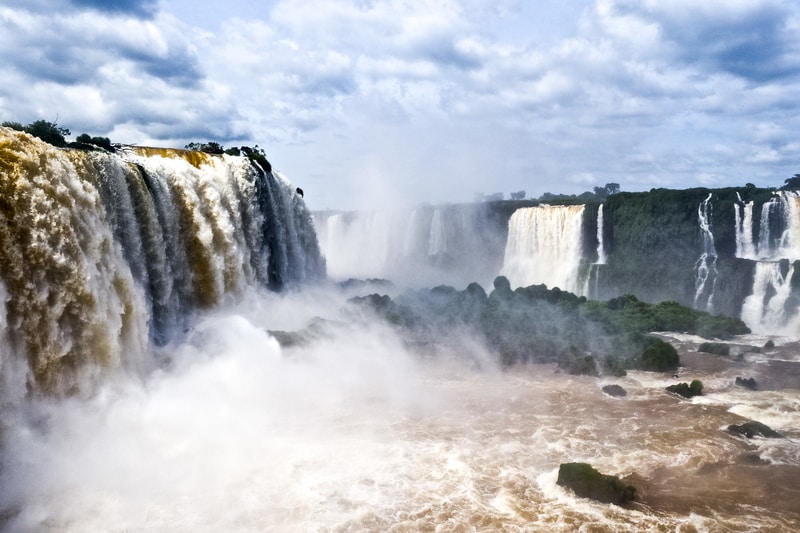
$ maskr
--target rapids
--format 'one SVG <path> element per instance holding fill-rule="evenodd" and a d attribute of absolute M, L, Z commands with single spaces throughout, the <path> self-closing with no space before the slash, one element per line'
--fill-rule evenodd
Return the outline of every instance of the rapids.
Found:
<path fill-rule="evenodd" d="M 312 344 L 282 350 L 264 329 L 265 323 L 292 329 L 306 320 L 310 301 L 318 303 L 316 310 L 334 320 L 336 303 L 330 295 L 305 293 L 292 296 L 251 295 L 237 305 L 207 314 L 184 341 L 164 347 L 172 363 L 142 382 L 110 383 L 90 399 L 32 403 L 28 413 L 6 421 L 0 509 L 8 531 L 409 531 L 791 531 L 800 526 L 797 479 L 800 474 L 800 390 L 786 376 L 800 376 L 797 346 L 779 340 L 777 349 L 756 354 L 748 346 L 763 344 L 763 338 L 740 339 L 741 360 L 696 353 L 691 339 L 675 338 L 684 360 L 679 380 L 702 379 L 707 395 L 688 401 L 667 393 L 663 387 L 677 381 L 666 374 L 634 372 L 620 379 L 579 377 L 556 373 L 553 366 L 527 365 L 501 371 L 478 345 L 463 342 L 457 352 L 425 360 L 407 351 L 389 330 L 365 322 L 333 327 Z M 643 502 L 624 508 L 581 499 L 555 484 L 559 463 L 583 460 L 636 486 Z M 745 440 L 728 434 L 724 428 L 744 418 L 763 420 L 789 438 Z M 754 375 L 763 388 L 751 392 L 732 385 L 741 374 Z M 610 398 L 599 389 L 612 381 L 628 390 L 625 398 Z"/>

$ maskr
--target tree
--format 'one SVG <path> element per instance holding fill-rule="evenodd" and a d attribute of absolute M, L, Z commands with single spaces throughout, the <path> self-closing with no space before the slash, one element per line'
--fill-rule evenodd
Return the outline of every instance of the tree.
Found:
<path fill-rule="evenodd" d="M 791 177 L 785 180 L 785 185 L 781 187 L 781 190 L 800 190 L 800 174 L 796 174 Z"/>
<path fill-rule="evenodd" d="M 510 198 L 513 200 L 524 200 L 524 199 L 526 195 L 526 191 L 525 190 L 521 190 L 519 191 L 510 193 Z"/>
<path fill-rule="evenodd" d="M 84 145 L 91 145 L 102 148 L 111 152 L 115 151 L 108 137 L 101 137 L 97 136 L 93 137 L 86 133 L 84 133 L 76 137 L 76 144 L 78 144 L 77 148 L 88 148 Z"/>
<path fill-rule="evenodd" d="M 14 121 L 5 121 L 1 124 L 3 127 L 7 127 L 18 131 L 24 131 L 24 127 L 21 123 Z"/>
<path fill-rule="evenodd" d="M 25 126 L 24 131 L 43 140 L 48 143 L 58 147 L 62 147 L 66 146 L 65 136 L 70 135 L 69 129 L 59 127 L 56 123 L 43 120 L 38 120 Z"/>

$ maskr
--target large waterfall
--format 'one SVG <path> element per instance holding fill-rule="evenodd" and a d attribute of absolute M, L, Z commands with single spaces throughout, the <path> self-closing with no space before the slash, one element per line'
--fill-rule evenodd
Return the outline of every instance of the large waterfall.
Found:
<path fill-rule="evenodd" d="M 6 304 L 0 311 L 0 337 L 7 339 L 0 366 L 6 390 L 28 388 L 62 394 L 80 390 L 107 371 L 123 367 L 136 369 L 146 366 L 149 342 L 165 343 L 191 311 L 214 306 L 237 297 L 254 285 L 277 289 L 324 276 L 324 267 L 309 214 L 303 203 L 279 174 L 266 172 L 245 158 L 164 149 L 126 148 L 115 154 L 57 149 L 30 136 L 3 128 L 0 132 L 0 292 Z M 27 384 L 14 381 L 9 373 L 14 366 L 27 367 Z"/>
<path fill-rule="evenodd" d="M 513 286 L 525 286 L 543 283 L 549 287 L 558 287 L 563 290 L 579 293 L 581 288 L 578 281 L 578 275 L 582 253 L 582 225 L 585 206 L 557 206 L 544 205 L 535 207 L 519 209 L 509 219 L 509 230 L 503 266 L 501 273 L 507 277 Z"/>

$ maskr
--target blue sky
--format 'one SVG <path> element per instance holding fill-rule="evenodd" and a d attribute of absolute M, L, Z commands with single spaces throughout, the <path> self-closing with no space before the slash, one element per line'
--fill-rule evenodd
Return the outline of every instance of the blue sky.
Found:
<path fill-rule="evenodd" d="M 199 2 L 184 0 L 3 0 L 0 11 L 0 120 L 31 121 L 43 117 L 79 133 L 109 136 L 111 141 L 180 147 L 192 140 L 215 140 L 227 146 L 259 144 L 275 167 L 303 189 L 312 209 L 471 201 L 476 195 L 524 190 L 532 197 L 547 192 L 578 193 L 609 182 L 619 182 L 624 190 L 753 184 L 773 187 L 800 170 L 800 6 L 792 0 L 569 0 L 565 1 L 479 0 L 298 0 Z"/>

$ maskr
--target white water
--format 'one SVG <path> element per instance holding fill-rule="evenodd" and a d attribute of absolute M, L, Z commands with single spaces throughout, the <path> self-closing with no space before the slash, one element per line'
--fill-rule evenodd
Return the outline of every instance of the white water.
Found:
<path fill-rule="evenodd" d="M 606 264 L 607 258 L 604 243 L 604 216 L 603 212 L 604 204 L 600 204 L 598 208 L 597 221 L 597 239 L 598 243 L 597 250 L 597 264 L 601 265 Z"/>
<path fill-rule="evenodd" d="M 29 371 L 3 377 L 4 381 L 19 379 L 18 388 L 25 386 L 55 394 L 72 394 L 90 391 L 93 384 L 121 369 L 144 371 L 153 362 L 148 353 L 151 340 L 161 344 L 182 331 L 182 324 L 193 311 L 235 301 L 254 285 L 280 288 L 325 275 L 308 211 L 281 176 L 258 172 L 245 158 L 146 148 L 128 148 L 115 154 L 58 149 L 25 134 L 2 128 L 0 132 L 0 161 L 6 163 L 0 177 L 0 190 L 6 207 L 0 215 L 0 273 L 9 310 L 14 314 L 0 333 L 8 339 L 0 356 L 27 366 Z M 2 373 L 13 366 L 4 362 L 0 367 Z"/>
<path fill-rule="evenodd" d="M 694 265 L 695 277 L 695 291 L 694 308 L 704 307 L 706 311 L 713 312 L 713 300 L 717 277 L 717 257 L 711 225 L 712 210 L 711 199 L 713 194 L 709 193 L 708 197 L 698 206 L 698 221 L 702 238 L 702 253 Z"/>
<path fill-rule="evenodd" d="M 582 288 L 578 280 L 579 268 L 582 252 L 582 223 L 585 206 L 543 206 L 519 209 L 510 217 L 508 237 L 501 274 L 507 277 L 513 287 L 526 286 L 543 283 L 550 288 L 556 287 L 571 292 L 580 293 Z"/>
<path fill-rule="evenodd" d="M 743 202 L 738 192 L 736 193 L 740 203 L 734 203 L 736 235 L 736 257 L 757 260 L 756 246 L 753 238 L 753 201 L 747 202 Z"/>
<path fill-rule="evenodd" d="M 795 335 L 797 331 L 791 321 L 792 314 L 786 315 L 785 304 L 791 293 L 791 280 L 794 274 L 794 266 L 789 264 L 788 271 L 783 275 L 780 262 L 771 262 L 759 261 L 755 267 L 754 280 L 752 293 L 743 302 L 741 318 L 755 333 L 765 333 Z"/>
<path fill-rule="evenodd" d="M 758 243 L 753 242 L 753 201 L 744 203 L 739 195 L 739 203 L 734 205 L 736 230 L 736 257 L 756 261 L 752 291 L 743 303 L 741 318 L 754 332 L 795 335 L 800 331 L 800 310 L 787 310 L 785 304 L 791 293 L 791 281 L 794 274 L 794 265 L 781 266 L 779 260 L 797 261 L 800 257 L 800 194 L 795 191 L 781 191 L 762 206 Z M 780 236 L 773 235 L 773 226 L 781 227 Z"/>

